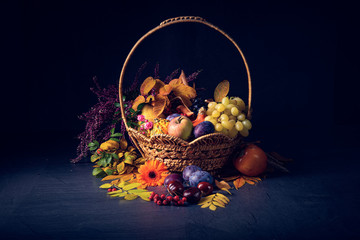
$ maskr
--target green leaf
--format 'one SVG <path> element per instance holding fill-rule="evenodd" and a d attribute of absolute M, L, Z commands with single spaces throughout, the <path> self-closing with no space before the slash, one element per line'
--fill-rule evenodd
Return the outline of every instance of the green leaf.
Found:
<path fill-rule="evenodd" d="M 124 190 L 128 190 L 136 188 L 140 186 L 142 184 L 140 183 L 133 183 L 128 185 L 127 185 L 123 187 Z"/>
<path fill-rule="evenodd" d="M 137 111 L 141 111 L 143 107 L 144 107 L 146 103 L 142 103 L 138 105 L 137 110 Z"/>
<path fill-rule="evenodd" d="M 113 133 L 113 135 L 112 133 L 110 137 L 120 137 L 124 135 L 120 133 Z"/>
<path fill-rule="evenodd" d="M 134 111 L 131 107 L 129 110 L 131 113 L 135 113 L 135 109 Z"/>
<path fill-rule="evenodd" d="M 90 160 L 92 161 L 90 162 L 94 162 L 101 158 L 102 157 L 95 154 L 92 155 Z"/>
<path fill-rule="evenodd" d="M 112 128 L 110 132 L 112 133 L 110 134 L 114 134 L 115 130 L 115 128 Z"/>
<path fill-rule="evenodd" d="M 112 169 L 108 169 L 105 171 L 107 175 L 112 175 L 114 172 L 114 170 Z"/>
<path fill-rule="evenodd" d="M 120 107 L 120 103 L 118 102 L 116 102 L 114 103 L 115 107 L 121 108 Z"/>
<path fill-rule="evenodd" d="M 129 190 L 128 192 L 133 194 L 137 194 L 144 193 L 142 194 L 148 193 L 149 197 L 150 195 L 152 193 L 145 189 L 132 189 L 134 190 Z"/>
<path fill-rule="evenodd" d="M 124 104 L 125 109 L 127 106 L 128 108 L 128 104 Z"/>
<path fill-rule="evenodd" d="M 122 95 L 124 96 L 122 98 L 124 102 L 126 100 L 126 96 Z"/>
<path fill-rule="evenodd" d="M 128 164 L 133 164 L 133 160 L 137 159 L 136 158 L 136 155 L 133 155 L 133 154 L 129 152 L 125 152 L 124 157 L 124 162 Z"/>
<path fill-rule="evenodd" d="M 98 187 L 103 189 L 106 188 L 110 188 L 112 185 L 109 183 L 104 183 L 106 184 L 102 184 L 102 185 Z"/>
<path fill-rule="evenodd" d="M 108 140 L 111 140 L 119 142 L 120 140 L 117 138 L 111 138 Z"/>
<path fill-rule="evenodd" d="M 100 168 L 94 168 L 92 174 L 94 175 L 92 176 L 101 177 L 106 175 L 106 173 Z"/>
<path fill-rule="evenodd" d="M 106 165 L 109 165 L 111 162 L 113 157 L 111 156 L 113 155 L 108 154 L 106 157 L 106 161 L 105 159 Z"/>
<path fill-rule="evenodd" d="M 117 154 L 113 153 L 111 154 L 113 158 L 118 160 L 119 158 Z"/>

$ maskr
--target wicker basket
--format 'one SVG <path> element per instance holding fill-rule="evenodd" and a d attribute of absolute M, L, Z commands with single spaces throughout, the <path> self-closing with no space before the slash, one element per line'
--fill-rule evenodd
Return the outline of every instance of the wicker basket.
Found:
<path fill-rule="evenodd" d="M 199 17 L 187 16 L 168 19 L 164 21 L 141 37 L 132 48 L 125 61 L 120 75 L 119 84 L 119 96 L 122 118 L 124 119 L 125 125 L 130 137 L 144 158 L 151 159 L 156 159 L 164 162 L 170 171 L 175 172 L 181 172 L 187 165 L 196 165 L 207 171 L 214 173 L 223 167 L 241 140 L 240 133 L 236 139 L 232 139 L 222 134 L 216 133 L 206 135 L 189 142 L 183 140 L 177 137 L 164 134 L 155 135 L 149 138 L 141 134 L 135 129 L 128 127 L 126 121 L 122 95 L 122 86 L 125 70 L 130 59 L 134 51 L 143 40 L 153 33 L 162 28 L 178 23 L 185 23 L 190 22 L 203 24 L 219 32 L 232 42 L 240 54 L 244 63 L 247 72 L 249 93 L 248 98 L 248 108 L 247 117 L 250 118 L 251 100 L 252 93 L 250 73 L 245 57 L 237 44 L 232 38 L 219 28 Z"/>

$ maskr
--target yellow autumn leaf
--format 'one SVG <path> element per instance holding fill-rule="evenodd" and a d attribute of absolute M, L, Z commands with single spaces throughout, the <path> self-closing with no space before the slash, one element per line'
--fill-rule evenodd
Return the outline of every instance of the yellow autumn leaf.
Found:
<path fill-rule="evenodd" d="M 105 181 L 118 179 L 121 177 L 118 175 L 109 175 L 103 178 L 102 179 L 101 181 Z"/>
<path fill-rule="evenodd" d="M 108 195 L 112 195 L 116 194 L 121 193 L 124 191 L 120 189 L 119 190 L 113 191 L 107 193 Z"/>
<path fill-rule="evenodd" d="M 120 193 L 110 195 L 110 197 L 123 197 L 128 193 L 124 192 L 120 192 Z"/>
<path fill-rule="evenodd" d="M 125 152 L 119 152 L 118 155 L 119 159 L 121 159 L 123 157 L 124 153 Z"/>
<path fill-rule="evenodd" d="M 106 184 L 101 184 L 103 185 L 99 186 L 99 188 L 104 188 L 102 189 L 106 188 L 110 188 L 112 185 L 109 183 L 104 183 Z"/>
<path fill-rule="evenodd" d="M 239 178 L 233 181 L 233 183 L 236 189 L 237 190 L 242 187 L 245 183 L 245 179 L 242 177 Z"/>
<path fill-rule="evenodd" d="M 224 199 L 220 197 L 216 197 L 212 200 L 215 202 L 215 201 L 225 205 L 226 204 L 228 204 L 228 202 Z"/>
<path fill-rule="evenodd" d="M 206 208 L 210 206 L 211 202 L 210 200 L 209 202 L 205 203 L 200 207 L 202 208 Z"/>
<path fill-rule="evenodd" d="M 121 180 L 124 181 L 124 182 L 134 178 L 134 174 L 130 173 L 131 174 L 124 174 L 121 176 Z"/>
<path fill-rule="evenodd" d="M 221 102 L 224 97 L 226 97 L 229 91 L 229 81 L 225 80 L 221 82 L 220 82 L 215 89 L 214 94 L 215 103 L 216 102 Z"/>
<path fill-rule="evenodd" d="M 125 172 L 126 168 L 125 170 L 125 163 L 124 162 L 120 162 L 117 166 L 117 170 L 119 174 L 119 175 Z"/>
<path fill-rule="evenodd" d="M 123 187 L 123 190 L 129 190 L 135 188 L 136 188 L 142 184 L 140 183 L 132 183 Z"/>
<path fill-rule="evenodd" d="M 128 192 L 133 194 L 137 194 L 144 193 L 142 194 L 148 193 L 150 197 L 150 195 L 151 193 L 145 189 L 131 189 L 133 190 L 128 190 Z"/>
<path fill-rule="evenodd" d="M 211 204 L 210 204 L 209 208 L 210 210 L 215 211 L 217 208 L 215 205 Z"/>
<path fill-rule="evenodd" d="M 138 196 L 139 195 L 131 194 L 125 194 L 124 199 L 127 200 L 133 200 L 137 198 Z"/>
<path fill-rule="evenodd" d="M 138 194 L 138 196 L 142 199 L 146 201 L 150 201 L 149 196 L 151 195 L 148 196 L 144 194 L 140 194 L 142 193 Z"/>
<path fill-rule="evenodd" d="M 201 199 L 198 203 L 198 205 L 201 205 L 206 203 L 212 200 L 215 195 L 216 194 L 213 194 L 202 198 Z"/>
<path fill-rule="evenodd" d="M 228 189 L 232 188 L 231 187 L 228 183 L 224 181 L 220 181 L 220 182 L 216 180 L 215 179 L 215 184 L 219 189 L 223 189 L 223 188 Z"/>
<path fill-rule="evenodd" d="M 222 198 L 224 200 L 228 203 L 230 202 L 229 198 L 228 198 L 224 195 L 220 193 L 216 193 L 216 197 Z"/>
<path fill-rule="evenodd" d="M 149 103 L 155 100 L 155 97 L 151 95 L 150 95 L 146 98 L 145 103 Z"/>
<path fill-rule="evenodd" d="M 117 179 L 110 182 L 112 185 L 117 185 L 120 181 L 120 179 Z"/>
<path fill-rule="evenodd" d="M 149 77 L 145 79 L 140 88 L 140 94 L 144 96 L 145 94 L 146 96 L 153 87 L 154 89 L 154 87 L 157 82 L 156 80 L 151 77 Z"/>
<path fill-rule="evenodd" d="M 222 188 L 220 189 L 227 192 L 231 195 L 232 195 L 230 191 L 226 188 Z"/>
<path fill-rule="evenodd" d="M 255 185 L 255 182 L 248 179 L 245 179 L 246 183 L 247 183 L 251 185 Z"/>
<path fill-rule="evenodd" d="M 213 201 L 212 204 L 219 207 L 225 208 L 225 204 L 221 203 L 223 202 Z"/>

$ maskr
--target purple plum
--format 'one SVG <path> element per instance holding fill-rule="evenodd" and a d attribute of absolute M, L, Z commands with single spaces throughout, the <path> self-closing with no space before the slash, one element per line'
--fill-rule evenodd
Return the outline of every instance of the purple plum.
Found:
<path fill-rule="evenodd" d="M 213 133 L 215 131 L 215 127 L 214 127 L 213 123 L 212 123 L 208 121 L 204 121 L 200 123 L 194 128 L 194 134 L 195 138 L 197 138 L 207 134 Z"/>
<path fill-rule="evenodd" d="M 189 165 L 191 166 L 187 166 L 183 171 L 183 178 L 185 181 L 189 181 L 189 178 L 191 174 L 197 171 L 201 171 L 203 170 L 199 167 L 195 165 Z"/>
<path fill-rule="evenodd" d="M 174 118 L 181 116 L 181 115 L 177 113 L 174 113 L 168 116 L 167 117 L 166 119 L 170 121 Z"/>
<path fill-rule="evenodd" d="M 169 175 L 165 178 L 164 182 L 164 186 L 167 187 L 169 183 L 173 181 L 177 181 L 181 183 L 183 183 L 183 179 L 181 175 L 174 173 Z"/>
<path fill-rule="evenodd" d="M 213 178 L 210 173 L 209 173 L 205 171 L 197 171 L 193 173 L 192 173 L 189 178 L 189 182 L 191 187 L 195 187 L 201 182 L 207 182 L 211 184 L 213 183 Z"/>

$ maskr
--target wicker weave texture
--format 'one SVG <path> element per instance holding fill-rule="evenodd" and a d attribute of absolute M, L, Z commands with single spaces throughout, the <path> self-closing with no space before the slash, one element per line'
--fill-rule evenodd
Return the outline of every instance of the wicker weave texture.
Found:
<path fill-rule="evenodd" d="M 191 142 L 188 142 L 176 137 L 164 134 L 153 135 L 150 139 L 143 135 L 133 128 L 129 128 L 129 133 L 137 142 L 144 154 L 146 158 L 152 159 L 156 159 L 165 163 L 169 170 L 173 172 L 182 172 L 186 166 L 192 165 L 196 165 L 207 171 L 215 171 L 223 167 L 226 162 L 237 146 L 241 139 L 240 137 L 233 139 L 221 134 L 216 133 L 207 135 L 199 138 Z"/>

